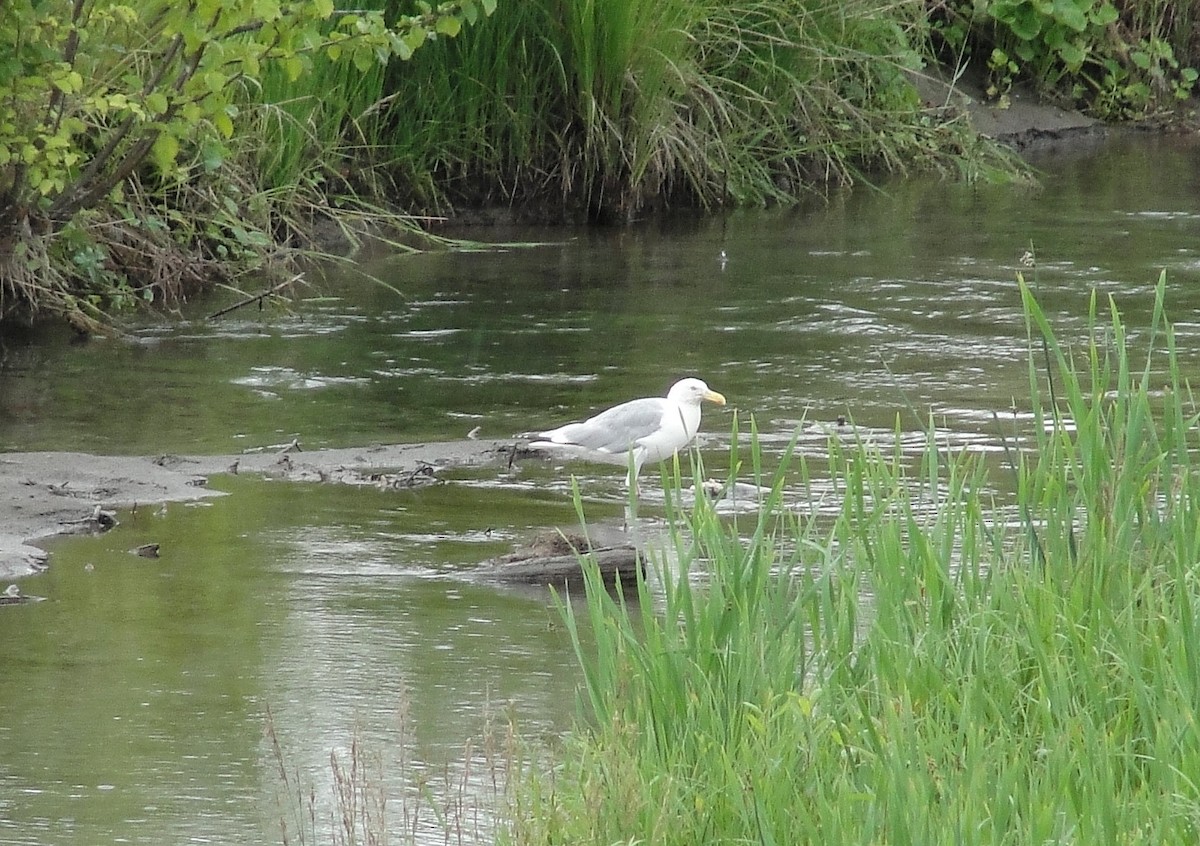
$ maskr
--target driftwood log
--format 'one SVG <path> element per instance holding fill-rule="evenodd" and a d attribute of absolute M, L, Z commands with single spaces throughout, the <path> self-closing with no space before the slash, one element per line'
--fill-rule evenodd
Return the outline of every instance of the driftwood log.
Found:
<path fill-rule="evenodd" d="M 611 587 L 617 584 L 634 584 L 643 564 L 642 555 L 623 533 L 590 531 L 586 534 L 575 532 L 547 532 L 536 537 L 530 545 L 514 552 L 488 560 L 467 574 L 472 578 L 483 581 L 528 585 L 553 585 L 581 591 L 584 584 L 582 561 L 584 555 L 594 560 L 605 583 Z"/>

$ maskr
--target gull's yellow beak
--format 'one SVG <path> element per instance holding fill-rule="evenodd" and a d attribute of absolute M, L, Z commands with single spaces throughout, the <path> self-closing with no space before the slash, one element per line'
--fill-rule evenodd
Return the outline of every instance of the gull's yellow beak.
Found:
<path fill-rule="evenodd" d="M 726 398 L 720 393 L 710 389 L 703 395 L 703 399 L 707 400 L 722 406 L 726 405 Z"/>

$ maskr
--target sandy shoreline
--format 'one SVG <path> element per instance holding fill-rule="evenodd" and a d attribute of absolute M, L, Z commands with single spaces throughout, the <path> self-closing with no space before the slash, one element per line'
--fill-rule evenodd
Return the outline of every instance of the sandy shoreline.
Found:
<path fill-rule="evenodd" d="M 207 487 L 208 477 L 236 470 L 296 481 L 325 481 L 410 487 L 429 481 L 440 469 L 506 463 L 513 450 L 513 443 L 487 439 L 402 445 L 383 445 L 360 448 L 206 456 L 102 456 L 73 452 L 0 453 L 0 580 L 27 576 L 45 568 L 49 555 L 35 544 L 58 535 L 94 530 L 97 507 L 105 511 L 168 502 L 192 501 L 223 494 Z"/>

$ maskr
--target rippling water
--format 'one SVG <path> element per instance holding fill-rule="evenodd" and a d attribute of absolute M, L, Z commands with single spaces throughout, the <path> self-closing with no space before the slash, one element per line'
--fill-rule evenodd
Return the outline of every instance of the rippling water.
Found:
<path fill-rule="evenodd" d="M 307 448 L 464 437 L 471 429 L 498 438 L 573 419 L 634 395 L 660 394 L 680 375 L 700 375 L 730 399 L 730 410 L 705 409 L 704 458 L 711 475 L 721 475 L 735 408 L 744 432 L 752 414 L 769 457 L 780 452 L 800 428 L 798 451 L 818 464 L 839 415 L 863 435 L 917 454 L 926 442 L 920 426 L 932 418 L 940 443 L 990 454 L 999 449 L 995 414 L 1023 419 L 1029 349 L 1014 276 L 1024 271 L 1064 340 L 1084 338 L 1091 290 L 1114 297 L 1136 345 L 1143 344 L 1158 273 L 1164 268 L 1185 374 L 1194 377 L 1200 357 L 1200 144 L 1188 139 L 1136 138 L 1081 156 L 1046 157 L 1043 188 L 977 187 L 915 181 L 835 196 L 829 206 L 646 225 L 632 230 L 513 231 L 500 236 L 544 245 L 468 254 L 376 257 L 365 267 L 387 286 L 350 274 L 329 279 L 288 312 L 238 312 L 215 322 L 203 317 L 221 303 L 194 304 L 183 321 L 130 328 L 130 339 L 81 345 L 5 338 L 0 376 L 0 449 L 66 449 L 129 454 L 235 452 L 299 439 Z M 55 543 L 52 569 L 20 586 L 48 601 L 0 610 L 0 743 L 0 844 L 282 842 L 279 819 L 297 820 L 277 804 L 281 774 L 265 730 L 268 708 L 292 785 L 313 784 L 318 842 L 329 842 L 330 751 L 345 765 L 356 736 L 393 800 L 394 829 L 405 827 L 398 797 L 426 805 L 466 794 L 485 809 L 494 760 L 479 739 L 511 713 L 536 745 L 570 725 L 576 676 L 570 645 L 547 593 L 490 589 L 455 575 L 545 527 L 573 522 L 568 469 L 528 460 L 510 471 L 457 471 L 449 484 L 413 492 L 358 490 L 231 477 L 212 481 L 231 495 L 202 505 L 138 509 L 108 536 Z M 578 464 L 591 520 L 621 519 L 623 469 Z M 139 559 L 127 550 L 148 541 L 162 543 L 162 559 Z M 427 813 L 416 825 L 426 843 L 446 838 Z M 464 818 L 486 831 L 486 811 L 466 808 Z M 653 484 L 644 511 L 654 520 Z M 1031 248 L 1037 267 L 1020 264 Z"/>

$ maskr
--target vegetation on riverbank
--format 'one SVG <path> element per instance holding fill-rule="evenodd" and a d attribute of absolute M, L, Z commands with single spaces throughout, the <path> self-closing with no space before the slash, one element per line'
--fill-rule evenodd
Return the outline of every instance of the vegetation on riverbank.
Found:
<path fill-rule="evenodd" d="M 851 182 L 864 170 L 943 169 L 971 177 L 1012 171 L 991 146 L 976 138 L 964 122 L 921 103 L 910 75 L 924 66 L 921 4 L 870 0 L 798 2 L 794 0 L 606 0 L 584 5 L 544 2 L 500 5 L 491 26 L 429 50 L 394 86 L 392 108 L 407 119 L 388 136 L 396 157 L 433 176 L 426 202 L 534 204 L 566 217 L 625 220 L 665 206 L 787 203 L 829 182 Z M 429 136 L 430 127 L 454 127 L 456 132 Z"/>
<path fill-rule="evenodd" d="M 294 255 L 288 249 L 310 245 L 320 224 L 333 221 L 350 230 L 363 213 L 351 204 L 334 210 L 332 192 L 320 180 L 331 163 L 329 149 L 310 151 L 326 157 L 295 182 L 271 184 L 262 179 L 261 125 L 277 110 L 261 97 L 266 74 L 295 82 L 327 63 L 361 74 L 395 59 L 405 60 L 433 39 L 453 37 L 494 10 L 496 0 L 448 0 L 435 8 L 422 2 L 413 13 L 373 11 L 338 12 L 331 0 L 283 5 L 268 0 L 239 4 L 193 0 L 180 4 L 144 0 L 128 5 L 101 0 L 17 0 L 0 13 L 0 318 L 42 311 L 65 316 L 81 329 L 97 328 L 112 310 L 144 301 L 170 307 L 194 291 Z"/>
<path fill-rule="evenodd" d="M 1139 119 L 1167 112 L 1173 103 L 1190 98 L 1195 92 L 1200 62 L 1200 4 L 1197 0 L 1141 2 L 1133 0 L 1057 0 L 1051 3 L 1034 0 L 943 0 L 930 4 L 930 28 L 937 51 L 945 63 L 955 67 L 970 59 L 986 70 L 987 93 L 1004 105 L 1015 81 L 1030 81 L 1040 94 L 1071 108 L 1079 108 L 1105 121 Z"/>
<path fill-rule="evenodd" d="M 704 501 L 672 517 L 677 559 L 657 566 L 657 584 L 622 602 L 593 582 L 585 613 L 595 644 L 577 647 L 585 675 L 586 717 L 550 772 L 529 772 L 515 791 L 505 843 L 1047 843 L 1193 842 L 1200 824 L 1200 737 L 1195 730 L 1200 674 L 1200 641 L 1197 637 L 1200 481 L 1194 459 L 1197 406 L 1179 371 L 1159 284 L 1147 362 L 1130 362 L 1117 306 L 1092 311 L 1092 334 L 1079 348 L 1057 340 L 1029 290 L 1021 284 L 1030 330 L 1030 411 L 1005 422 L 1016 508 L 994 506 L 980 456 L 947 453 L 932 434 L 919 470 L 876 443 L 832 441 L 829 468 L 843 504 L 831 523 L 780 508 L 785 471 L 775 475 L 763 509 L 747 523 L 719 519 Z"/>
<path fill-rule="evenodd" d="M 0 315 L 57 314 L 92 329 L 121 307 L 144 303 L 169 308 L 198 288 L 276 267 L 290 274 L 297 256 L 318 251 L 331 231 L 352 242 L 370 232 L 418 228 L 413 215 L 470 205 L 503 205 L 535 218 L 628 220 L 664 206 L 787 203 L 830 183 L 856 180 L 865 171 L 937 170 L 972 179 L 1013 173 L 1020 165 L 973 132 L 962 113 L 918 98 L 912 76 L 939 62 L 956 70 L 986 63 L 997 98 L 1022 77 L 1109 118 L 1144 115 L 1189 93 L 1196 78 L 1198 0 L 1184 2 L 976 0 L 599 0 L 595 2 L 455 0 L 437 5 L 377 0 L 377 8 L 340 13 L 331 1 L 283 5 L 264 0 L 234 6 L 198 0 L 174 5 L 144 0 L 126 6 L 103 0 L 18 0 L 0 17 L 0 162 Z"/>

